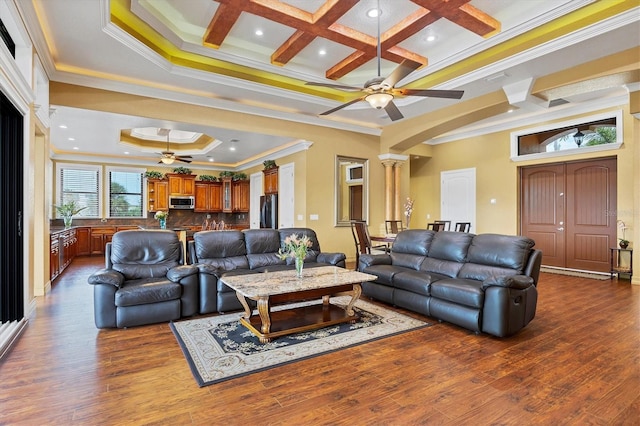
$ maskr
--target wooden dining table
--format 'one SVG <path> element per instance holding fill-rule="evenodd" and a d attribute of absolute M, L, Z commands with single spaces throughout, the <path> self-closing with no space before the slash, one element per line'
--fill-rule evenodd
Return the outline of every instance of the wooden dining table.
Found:
<path fill-rule="evenodd" d="M 372 241 L 380 242 L 391 243 L 395 242 L 396 234 L 386 234 L 388 235 L 378 236 L 369 236 Z"/>

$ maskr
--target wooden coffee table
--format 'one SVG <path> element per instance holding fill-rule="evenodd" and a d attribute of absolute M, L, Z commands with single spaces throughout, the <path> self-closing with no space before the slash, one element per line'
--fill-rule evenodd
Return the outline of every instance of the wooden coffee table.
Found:
<path fill-rule="evenodd" d="M 294 270 L 271 272 L 221 277 L 221 281 L 234 290 L 245 311 L 240 322 L 259 337 L 260 343 L 266 343 L 279 336 L 311 330 L 345 322 L 354 322 L 359 318 L 352 308 L 361 294 L 361 282 L 375 280 L 376 276 L 333 266 L 304 269 L 302 278 L 297 278 Z M 321 298 L 323 303 L 272 311 L 271 306 L 317 298 Z M 351 299 L 345 308 L 330 304 L 330 296 L 350 295 Z M 249 305 L 247 299 L 257 301 L 257 316 Z"/>

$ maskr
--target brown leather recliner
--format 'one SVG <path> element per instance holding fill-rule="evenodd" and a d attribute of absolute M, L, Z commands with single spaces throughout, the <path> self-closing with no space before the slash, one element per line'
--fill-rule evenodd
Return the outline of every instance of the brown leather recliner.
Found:
<path fill-rule="evenodd" d="M 198 310 L 198 267 L 183 264 L 183 247 L 175 232 L 168 230 L 128 230 L 117 232 L 106 246 L 106 268 L 97 271 L 88 278 L 88 283 L 94 285 L 94 315 L 95 323 L 98 328 L 127 327 L 169 321 L 196 314 Z"/>

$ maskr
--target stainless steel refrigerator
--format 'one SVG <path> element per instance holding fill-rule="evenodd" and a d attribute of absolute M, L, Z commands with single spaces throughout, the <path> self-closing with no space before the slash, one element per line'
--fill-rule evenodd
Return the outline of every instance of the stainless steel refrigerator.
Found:
<path fill-rule="evenodd" d="M 267 228 L 278 229 L 278 198 L 277 194 L 271 194 L 269 195 L 264 195 L 260 197 L 260 228 Z"/>

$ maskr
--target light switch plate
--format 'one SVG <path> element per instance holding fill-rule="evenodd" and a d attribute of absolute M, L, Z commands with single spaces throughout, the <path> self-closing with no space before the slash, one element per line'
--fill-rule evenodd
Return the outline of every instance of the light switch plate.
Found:
<path fill-rule="evenodd" d="M 317 214 L 311 214 L 310 216 L 310 220 L 317 220 L 315 221 L 319 220 L 319 215 Z"/>

